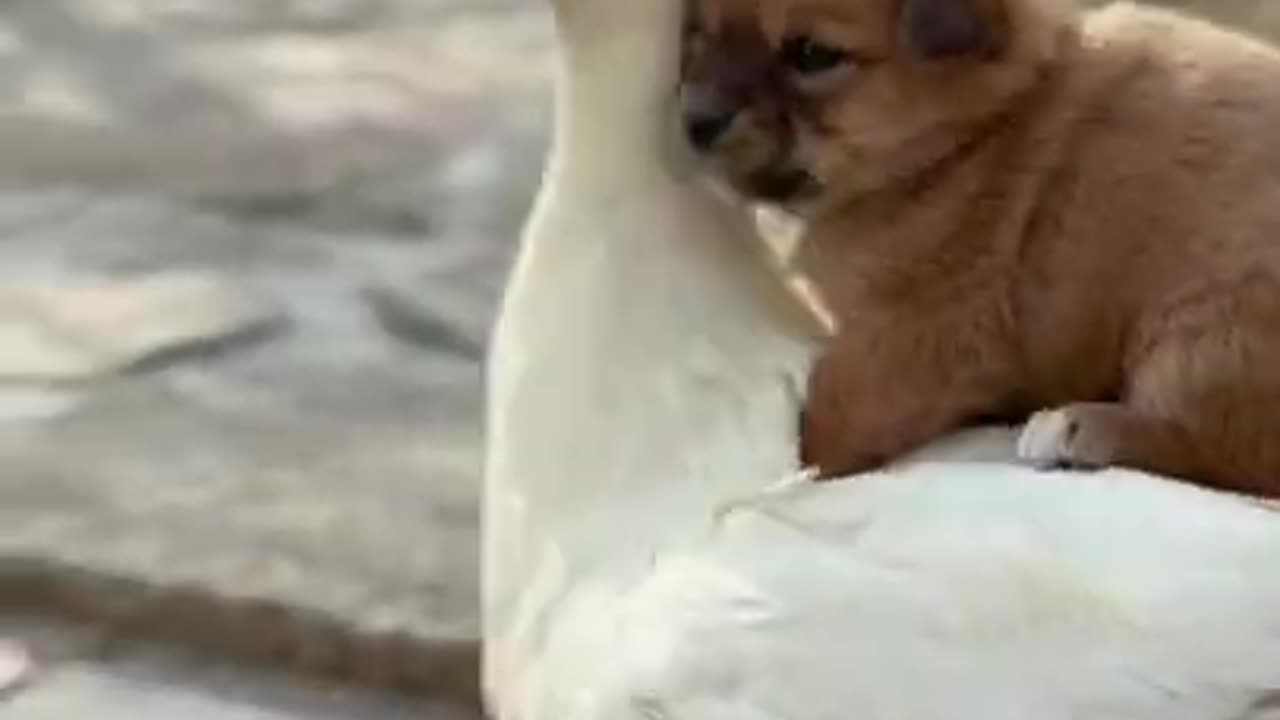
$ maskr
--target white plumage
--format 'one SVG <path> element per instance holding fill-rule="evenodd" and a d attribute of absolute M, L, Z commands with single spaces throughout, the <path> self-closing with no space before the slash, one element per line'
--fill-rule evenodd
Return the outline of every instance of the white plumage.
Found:
<path fill-rule="evenodd" d="M 1280 517 L 1261 504 L 1132 473 L 1043 474 L 1009 464 L 1011 436 L 995 430 L 953 439 L 883 472 L 818 486 L 795 478 L 796 418 L 818 335 L 749 235 L 748 221 L 684 178 L 684 159 L 668 140 L 681 0 L 556 0 L 564 52 L 555 147 L 495 334 L 490 367 L 490 433 L 485 512 L 485 684 L 490 711 L 499 720 L 1271 720 L 1280 719 Z"/>

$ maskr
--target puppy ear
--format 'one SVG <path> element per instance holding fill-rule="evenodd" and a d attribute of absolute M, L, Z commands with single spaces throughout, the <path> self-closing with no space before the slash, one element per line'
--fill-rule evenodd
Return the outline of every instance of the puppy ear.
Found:
<path fill-rule="evenodd" d="M 985 54 L 997 50 L 998 41 L 996 28 L 978 5 L 981 0 L 903 0 L 899 27 L 903 40 L 910 49 L 925 59 L 942 59 Z"/>

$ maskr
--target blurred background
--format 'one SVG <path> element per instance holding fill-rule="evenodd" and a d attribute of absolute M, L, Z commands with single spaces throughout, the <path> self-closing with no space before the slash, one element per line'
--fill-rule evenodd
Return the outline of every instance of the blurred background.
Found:
<path fill-rule="evenodd" d="M 549 115 L 553 30 L 542 2 L 525 0 L 6 0 L 0 3 L 0 720 L 227 719 L 473 717 L 481 358 L 516 232 L 538 177 Z M 1168 0 L 1176 5 L 1280 37 L 1280 3 L 1275 0 Z"/>

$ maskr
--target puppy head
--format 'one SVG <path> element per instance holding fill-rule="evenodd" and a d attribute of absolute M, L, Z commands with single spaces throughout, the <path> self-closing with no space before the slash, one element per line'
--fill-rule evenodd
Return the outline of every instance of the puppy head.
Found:
<path fill-rule="evenodd" d="M 689 140 L 739 192 L 751 198 L 799 208 L 811 203 L 871 190 L 943 156 L 1030 82 L 1054 48 L 1067 15 L 1051 0 L 689 0 L 682 88 L 682 113 Z"/>

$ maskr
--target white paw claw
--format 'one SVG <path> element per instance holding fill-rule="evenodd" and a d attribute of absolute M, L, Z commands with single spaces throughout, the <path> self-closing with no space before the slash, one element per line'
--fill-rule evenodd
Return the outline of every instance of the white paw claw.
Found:
<path fill-rule="evenodd" d="M 1079 430 L 1079 424 L 1068 410 L 1046 410 L 1034 414 L 1024 427 L 1017 444 L 1017 457 L 1022 461 L 1039 468 L 1048 469 L 1074 465 L 1072 447 Z"/>
<path fill-rule="evenodd" d="M 23 688 L 31 679 L 35 669 L 35 664 L 26 648 L 14 642 L 0 639 L 0 699 L 17 692 Z"/>

